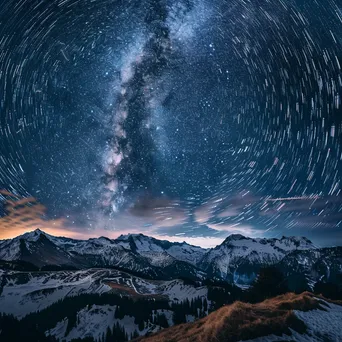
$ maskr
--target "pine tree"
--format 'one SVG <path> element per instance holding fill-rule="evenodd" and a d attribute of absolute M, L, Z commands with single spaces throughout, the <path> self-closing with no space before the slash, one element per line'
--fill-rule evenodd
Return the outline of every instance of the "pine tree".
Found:
<path fill-rule="evenodd" d="M 206 298 L 204 298 L 203 303 L 203 310 L 206 314 L 207 313 L 208 307 L 208 303 Z"/>
<path fill-rule="evenodd" d="M 110 328 L 108 326 L 107 328 L 105 340 L 105 342 L 111 342 L 112 338 L 112 332 Z"/>
<path fill-rule="evenodd" d="M 166 317 L 165 314 L 157 314 L 156 321 L 155 325 L 156 324 L 160 326 L 160 327 L 165 328 L 169 327 L 169 325 Z"/>
<path fill-rule="evenodd" d="M 140 336 L 137 330 L 134 330 L 133 334 L 132 335 L 132 339 L 138 338 Z"/>
<path fill-rule="evenodd" d="M 145 325 L 143 320 L 139 320 L 138 327 L 139 331 L 145 330 L 144 329 Z"/>
<path fill-rule="evenodd" d="M 186 317 L 184 312 L 181 307 L 177 307 L 179 308 L 174 308 L 173 318 L 173 322 L 175 325 L 178 324 L 185 323 L 186 321 Z"/>
<path fill-rule="evenodd" d="M 273 297 L 288 292 L 287 282 L 281 271 L 280 271 L 275 267 L 267 267 L 261 269 L 257 278 L 254 282 L 252 286 L 249 291 L 250 299 L 251 302 L 260 301 L 264 300 L 264 299 Z"/>

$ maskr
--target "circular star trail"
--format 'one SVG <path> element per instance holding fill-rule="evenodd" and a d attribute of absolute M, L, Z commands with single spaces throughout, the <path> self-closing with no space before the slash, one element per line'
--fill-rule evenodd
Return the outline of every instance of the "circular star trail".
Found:
<path fill-rule="evenodd" d="M 334 0 L 237 0 L 117 1 L 101 0 L 59 0 L 47 1 L 9 0 L 0 8 L 0 106 L 1 110 L 0 141 L 0 187 L 19 196 L 33 196 L 46 206 L 51 217 L 72 218 L 65 225 L 84 227 L 107 225 L 108 230 L 117 221 L 128 229 L 137 218 L 142 232 L 168 235 L 222 237 L 236 231 L 249 235 L 309 235 L 322 243 L 342 239 L 342 202 L 341 198 L 342 154 L 342 72 L 342 6 Z"/>

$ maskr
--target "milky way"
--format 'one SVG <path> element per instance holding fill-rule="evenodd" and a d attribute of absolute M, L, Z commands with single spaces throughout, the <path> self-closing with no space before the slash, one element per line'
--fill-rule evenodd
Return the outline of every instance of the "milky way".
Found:
<path fill-rule="evenodd" d="M 332 0 L 238 0 L 119 1 L 61 0 L 47 1 L 9 0 L 0 8 L 0 104 L 1 108 L 0 143 L 0 187 L 20 196 L 33 196 L 47 207 L 49 216 L 66 220 L 65 229 L 103 226 L 107 229 L 137 229 L 148 234 L 190 237 L 222 237 L 235 232 L 255 236 L 306 235 L 323 244 L 342 242 L 342 140 L 342 72 L 342 5 Z"/>

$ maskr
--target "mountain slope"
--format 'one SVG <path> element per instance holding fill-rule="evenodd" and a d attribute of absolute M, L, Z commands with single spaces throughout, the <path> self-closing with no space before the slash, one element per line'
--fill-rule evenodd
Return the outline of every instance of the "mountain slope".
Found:
<path fill-rule="evenodd" d="M 196 342 L 231 342 L 243 340 L 256 341 L 340 341 L 342 337 L 342 327 L 339 323 L 342 318 L 342 306 L 317 299 L 310 292 L 297 295 L 289 293 L 254 305 L 238 302 L 221 308 L 198 321 L 171 327 L 151 336 L 138 339 L 143 342 L 185 342 L 189 341 Z"/>
<path fill-rule="evenodd" d="M 19 260 L 31 263 L 39 267 L 49 264 L 58 265 L 66 264 L 71 265 L 85 267 L 86 263 L 59 247 L 51 240 L 47 234 L 38 229 L 32 232 L 26 233 L 13 239 L 0 241 L 0 259 L 8 261 L 17 261 Z"/>
<path fill-rule="evenodd" d="M 305 277 L 308 284 L 313 286 L 316 281 L 319 280 L 326 282 L 330 282 L 338 284 L 341 284 L 342 278 L 342 247 L 335 247 L 333 248 L 324 248 L 312 250 L 297 250 L 288 254 L 279 262 L 278 267 L 288 279 L 293 277 L 293 281 L 298 282 L 298 279 Z"/>
<path fill-rule="evenodd" d="M 254 280 L 260 268 L 265 265 L 273 265 L 278 263 L 288 254 L 297 250 L 315 250 L 316 248 L 308 239 L 296 237 L 283 237 L 280 239 L 254 239 L 242 236 L 241 234 L 231 235 L 220 245 L 208 251 L 201 260 L 198 266 L 207 272 L 208 276 L 222 278 L 230 282 L 234 282 L 238 284 L 249 284 Z"/>
<path fill-rule="evenodd" d="M 182 243 L 172 243 L 168 241 L 164 241 L 149 237 L 142 234 L 131 234 L 127 235 L 122 235 L 114 241 L 124 247 L 139 254 L 144 256 L 153 255 L 161 255 L 170 256 L 177 260 L 183 261 L 195 265 L 202 259 L 206 251 L 206 250 L 200 247 L 190 245 L 184 242 Z"/>

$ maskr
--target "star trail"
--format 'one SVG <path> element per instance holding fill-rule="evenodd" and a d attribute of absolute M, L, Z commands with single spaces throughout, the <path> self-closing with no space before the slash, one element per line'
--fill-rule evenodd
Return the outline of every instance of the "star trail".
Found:
<path fill-rule="evenodd" d="M 206 238 L 216 243 L 232 233 L 256 236 L 305 235 L 321 245 L 342 243 L 342 102 L 342 5 L 336 0 L 175 0 L 110 1 L 106 0 L 56 0 L 48 1 L 8 0 L 0 8 L 0 201 L 2 205 L 0 222 L 8 216 L 8 193 L 18 199 L 31 198 L 45 215 L 41 222 L 30 212 L 35 224 L 56 221 L 59 229 L 80 234 L 105 230 L 109 233 L 136 232 L 202 243 Z M 11 229 L 7 223 L 2 230 L 7 234 Z"/>

